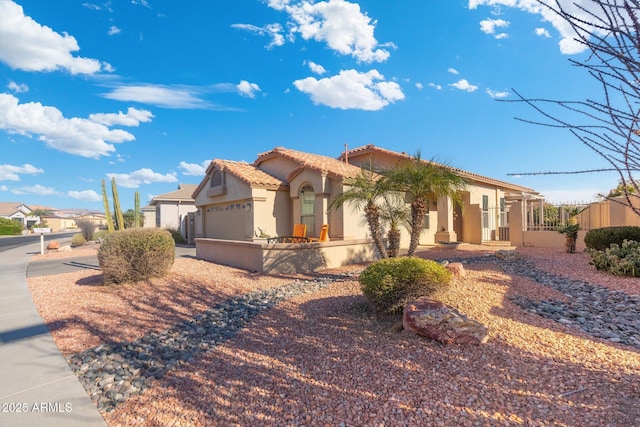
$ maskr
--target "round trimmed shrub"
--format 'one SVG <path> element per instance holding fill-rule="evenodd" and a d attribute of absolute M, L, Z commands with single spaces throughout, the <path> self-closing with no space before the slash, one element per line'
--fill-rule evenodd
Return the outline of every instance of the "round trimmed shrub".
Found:
<path fill-rule="evenodd" d="M 87 241 L 83 235 L 82 233 L 77 233 L 75 234 L 74 234 L 71 240 L 71 245 L 72 247 L 76 247 L 81 246 L 87 243 Z"/>
<path fill-rule="evenodd" d="M 451 282 L 452 274 L 447 268 L 435 261 L 414 257 L 399 257 L 384 259 L 376 262 L 367 267 L 361 274 L 359 280 L 363 293 L 379 312 L 390 314 L 400 313 L 406 304 L 419 297 L 433 295 L 438 291 L 446 289 Z"/>
<path fill-rule="evenodd" d="M 614 243 L 621 247 L 624 240 L 636 241 L 640 241 L 640 227 L 636 226 L 618 226 L 616 227 L 607 227 L 591 230 L 586 233 L 584 240 L 587 248 L 602 251 L 608 248 Z"/>
<path fill-rule="evenodd" d="M 174 263 L 175 253 L 175 243 L 169 231 L 152 228 L 133 228 L 118 231 L 108 234 L 101 243 L 98 253 L 98 260 L 103 273 L 103 280 L 105 284 L 117 284 L 127 282 L 135 282 L 152 278 L 165 276 Z"/>

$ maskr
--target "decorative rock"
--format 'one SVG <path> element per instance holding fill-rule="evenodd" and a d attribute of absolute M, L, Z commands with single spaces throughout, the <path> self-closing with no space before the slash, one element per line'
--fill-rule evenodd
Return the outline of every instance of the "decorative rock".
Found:
<path fill-rule="evenodd" d="M 515 261 L 521 258 L 516 250 L 499 250 L 495 252 L 495 256 L 499 259 L 506 261 Z"/>
<path fill-rule="evenodd" d="M 65 245 L 60 247 L 59 246 L 58 252 L 67 252 L 72 250 L 71 246 L 67 245 Z"/>
<path fill-rule="evenodd" d="M 462 263 L 458 262 L 451 262 L 453 263 L 448 263 L 444 266 L 456 277 L 460 277 L 462 278 L 466 277 L 466 272 Z"/>
<path fill-rule="evenodd" d="M 403 325 L 405 329 L 445 344 L 472 344 L 477 345 L 488 342 L 488 332 L 486 327 L 477 321 L 468 318 L 455 309 L 440 302 L 425 297 L 421 297 L 415 301 L 406 305 L 403 314 Z"/>
<path fill-rule="evenodd" d="M 60 245 L 59 241 L 55 240 L 48 242 L 47 249 L 50 250 L 58 250 L 60 247 Z"/>

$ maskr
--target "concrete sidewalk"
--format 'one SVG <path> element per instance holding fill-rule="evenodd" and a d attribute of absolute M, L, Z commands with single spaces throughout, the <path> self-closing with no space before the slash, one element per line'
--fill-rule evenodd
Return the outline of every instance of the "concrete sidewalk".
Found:
<path fill-rule="evenodd" d="M 26 284 L 26 269 L 32 254 L 40 251 L 40 244 L 36 243 L 5 251 L 0 254 L 0 426 L 63 426 L 67 427 L 106 426 L 105 421 L 71 370 L 56 346 L 45 324 L 35 308 Z"/>

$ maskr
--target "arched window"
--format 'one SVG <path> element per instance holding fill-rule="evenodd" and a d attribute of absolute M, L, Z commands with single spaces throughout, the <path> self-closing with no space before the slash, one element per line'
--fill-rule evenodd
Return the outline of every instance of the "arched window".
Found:
<path fill-rule="evenodd" d="M 313 188 L 308 185 L 304 185 L 300 191 L 301 215 L 301 223 L 306 224 L 307 228 L 307 235 L 315 235 L 315 194 Z"/>

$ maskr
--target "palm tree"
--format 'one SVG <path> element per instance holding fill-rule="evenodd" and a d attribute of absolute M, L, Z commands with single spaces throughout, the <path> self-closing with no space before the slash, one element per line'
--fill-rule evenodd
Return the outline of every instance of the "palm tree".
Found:
<path fill-rule="evenodd" d="M 394 169 L 387 171 L 386 178 L 393 189 L 403 191 L 411 198 L 410 211 L 410 224 L 411 230 L 410 243 L 407 255 L 412 256 L 417 248 L 423 228 L 423 223 L 429 208 L 429 201 L 441 197 L 450 197 L 457 205 L 462 203 L 459 191 L 467 187 L 467 180 L 449 166 L 429 161 L 422 161 L 419 151 L 415 156 L 408 161 L 400 164 Z"/>
<path fill-rule="evenodd" d="M 330 208 L 337 209 L 341 207 L 346 203 L 353 205 L 356 211 L 363 209 L 370 233 L 379 252 L 382 258 L 387 258 L 388 256 L 383 240 L 381 224 L 381 213 L 380 208 L 377 203 L 388 191 L 385 185 L 386 181 L 379 178 L 381 177 L 370 169 L 368 170 L 363 168 L 358 175 L 352 178 L 346 178 L 343 182 L 343 184 L 350 187 L 331 202 Z"/>
<path fill-rule="evenodd" d="M 567 213 L 568 217 L 567 223 L 558 227 L 557 231 L 565 235 L 565 247 L 566 253 L 575 253 L 576 249 L 578 233 L 580 226 L 576 217 L 585 210 L 589 208 L 589 206 L 562 206 L 563 210 Z"/>
<path fill-rule="evenodd" d="M 397 192 L 390 192 L 383 196 L 384 202 L 381 207 L 381 219 L 383 223 L 388 224 L 389 228 L 387 232 L 387 248 L 389 257 L 397 257 L 399 252 L 400 246 L 401 231 L 399 227 L 402 222 L 406 221 L 407 217 L 407 212 L 406 203 L 403 195 Z"/>

